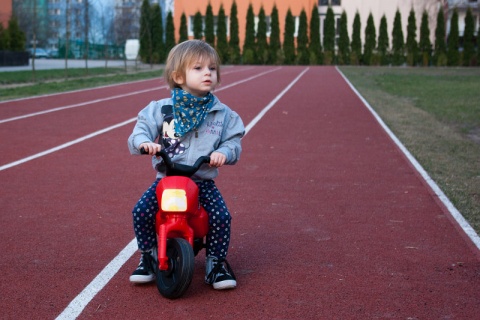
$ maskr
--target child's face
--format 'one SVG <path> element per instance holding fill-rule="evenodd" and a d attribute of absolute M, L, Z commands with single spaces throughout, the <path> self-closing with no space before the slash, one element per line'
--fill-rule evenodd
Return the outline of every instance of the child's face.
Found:
<path fill-rule="evenodd" d="M 197 97 L 202 97 L 214 90 L 214 89 L 217 84 L 217 68 L 216 64 L 210 61 L 210 59 L 204 59 L 195 61 L 187 67 L 185 74 L 187 76 L 185 80 L 182 76 L 177 76 L 176 83 L 180 85 L 182 89 L 188 92 Z"/>

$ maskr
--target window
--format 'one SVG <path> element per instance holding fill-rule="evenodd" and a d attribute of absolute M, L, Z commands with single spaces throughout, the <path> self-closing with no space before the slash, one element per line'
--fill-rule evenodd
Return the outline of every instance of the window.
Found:
<path fill-rule="evenodd" d="M 269 16 L 265 16 L 266 30 L 266 36 L 269 37 L 270 37 L 271 29 L 271 17 Z M 255 16 L 254 21 L 255 27 L 254 25 L 255 33 L 259 32 L 258 31 L 259 16 Z"/>
<path fill-rule="evenodd" d="M 330 6 L 328 5 L 335 6 L 340 6 L 341 4 L 341 0 L 319 0 L 319 5 L 322 6 Z"/>
<path fill-rule="evenodd" d="M 188 34 L 189 36 L 193 36 L 194 34 L 193 30 L 194 22 L 194 16 L 189 16 L 188 23 Z M 218 16 L 214 16 L 214 33 L 216 36 L 217 32 Z M 225 18 L 226 23 L 227 35 L 228 36 L 229 34 L 229 20 L 227 15 Z M 202 16 L 202 28 L 204 34 L 205 28 L 205 16 Z"/>
<path fill-rule="evenodd" d="M 334 18 L 335 34 L 335 45 L 339 44 L 338 43 L 339 38 L 340 34 L 339 33 L 340 29 L 341 15 L 337 14 L 334 14 Z M 324 14 L 320 14 L 320 31 L 321 39 L 323 39 L 324 33 L 323 35 L 324 29 L 324 25 L 326 17 L 326 15 Z"/>
<path fill-rule="evenodd" d="M 294 37 L 296 38 L 298 37 L 299 25 L 300 18 L 301 17 L 298 16 L 294 17 L 295 21 L 295 26 Z"/>
<path fill-rule="evenodd" d="M 336 23 L 335 30 L 335 45 L 338 46 L 340 35 L 340 29 L 341 17 L 340 15 L 336 15 L 335 18 Z"/>

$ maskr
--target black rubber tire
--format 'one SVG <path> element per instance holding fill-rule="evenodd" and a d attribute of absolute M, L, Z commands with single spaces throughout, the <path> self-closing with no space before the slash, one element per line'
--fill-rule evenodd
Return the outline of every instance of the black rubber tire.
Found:
<path fill-rule="evenodd" d="M 185 239 L 179 238 L 175 238 L 167 240 L 167 256 L 169 259 L 169 269 L 164 271 L 160 270 L 157 263 L 156 270 L 156 279 L 157 287 L 161 295 L 170 299 L 176 299 L 183 295 L 188 288 L 192 280 L 194 271 L 194 253 L 191 245 Z"/>

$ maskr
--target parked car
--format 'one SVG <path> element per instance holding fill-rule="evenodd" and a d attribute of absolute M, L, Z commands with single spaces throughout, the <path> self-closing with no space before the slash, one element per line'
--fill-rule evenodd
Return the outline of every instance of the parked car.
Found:
<path fill-rule="evenodd" d="M 54 49 L 50 49 L 48 50 L 47 51 L 48 57 L 51 58 L 58 58 L 58 50 Z"/>
<path fill-rule="evenodd" d="M 37 48 L 39 47 L 35 48 L 35 54 L 34 53 L 34 49 L 32 48 L 28 49 L 29 53 L 30 53 L 30 57 L 33 57 L 34 54 L 36 59 L 37 58 L 48 58 L 49 56 L 46 50 L 42 48 Z"/>

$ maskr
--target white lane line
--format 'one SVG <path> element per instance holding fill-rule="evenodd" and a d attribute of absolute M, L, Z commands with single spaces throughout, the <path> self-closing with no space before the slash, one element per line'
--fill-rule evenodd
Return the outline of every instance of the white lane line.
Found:
<path fill-rule="evenodd" d="M 100 273 L 80 294 L 76 296 L 56 319 L 58 320 L 69 319 L 73 319 L 77 318 L 98 292 L 102 290 L 118 271 L 122 267 L 124 263 L 130 259 L 133 254 L 138 250 L 135 237 Z M 278 101 L 300 78 L 309 68 L 307 68 L 298 76 L 278 95 L 246 126 L 246 133 L 265 115 L 267 111 L 271 109 Z"/>
<path fill-rule="evenodd" d="M 100 292 L 119 270 L 128 259 L 134 254 L 137 249 L 137 243 L 135 238 L 106 266 L 83 291 L 72 300 L 68 306 L 56 319 L 59 320 L 68 320 L 75 319 L 83 310 L 99 291 Z"/>
<path fill-rule="evenodd" d="M 133 95 L 140 94 L 152 91 L 157 90 L 168 88 L 167 84 L 159 87 L 132 92 L 125 94 L 113 96 L 101 99 L 93 100 L 71 105 L 64 106 L 50 109 L 37 112 L 9 118 L 5 119 L 0 119 L 0 124 L 13 121 L 22 119 L 54 112 L 83 106 L 96 103 L 115 99 Z M 154 79 L 143 80 L 132 82 L 118 84 L 100 87 L 79 90 L 62 93 L 58 93 L 49 95 L 45 95 L 34 97 L 23 98 L 15 100 L 6 101 L 0 102 L 1 103 L 31 99 L 39 97 L 44 97 L 63 94 L 82 91 L 91 90 L 95 90 L 110 87 L 123 85 L 131 83 L 135 83 L 156 80 Z M 248 70 L 252 68 L 252 67 L 239 70 L 230 70 L 223 74 L 230 74 L 234 73 Z M 280 69 L 278 68 L 271 70 L 266 72 L 266 73 L 274 71 Z M 229 87 L 233 85 L 227 85 L 224 89 Z M 243 81 L 247 81 L 252 78 L 248 78 Z"/>
<path fill-rule="evenodd" d="M 281 93 L 264 108 L 247 126 L 245 132 L 246 130 L 246 134 L 250 131 L 263 116 L 273 107 L 276 103 L 286 92 L 290 90 L 290 89 L 309 69 L 308 67 L 300 73 Z"/>
<path fill-rule="evenodd" d="M 0 101 L 0 107 L 2 106 L 1 105 L 6 103 L 15 102 L 40 98 L 55 96 L 74 93 L 86 91 L 90 91 L 119 86 L 131 84 L 136 83 L 145 82 L 155 80 L 163 81 L 163 78 L 161 76 L 157 78 L 151 78 L 147 79 L 128 82 L 119 83 L 101 86 L 89 88 L 74 90 L 56 93 L 46 94 L 21 98 L 9 100 Z"/>
<path fill-rule="evenodd" d="M 280 67 L 277 68 L 269 70 L 263 72 L 236 82 L 234 83 L 223 86 L 220 86 L 219 89 L 215 90 L 215 92 L 217 92 L 237 85 L 251 80 L 264 75 L 278 70 L 282 68 Z"/>
<path fill-rule="evenodd" d="M 106 101 L 125 97 L 144 93 L 165 88 L 168 87 L 164 85 L 159 87 L 137 91 L 132 92 L 124 94 L 112 96 L 105 98 L 87 101 L 85 102 L 50 109 L 37 112 L 0 120 L 0 124 L 8 122 L 36 116 L 54 112 L 69 109 L 88 105 L 92 104 Z"/>
<path fill-rule="evenodd" d="M 99 135 L 115 129 L 135 121 L 136 117 L 128 120 L 92 133 L 87 135 L 58 146 L 44 151 L 28 157 L 0 166 L 0 171 L 19 165 L 24 163 L 41 157 L 60 150 L 89 139 L 95 137 Z"/>
<path fill-rule="evenodd" d="M 136 118 L 132 118 L 123 122 L 109 127 L 92 133 L 74 140 L 50 149 L 28 157 L 22 159 L 17 161 L 13 162 L 0 166 L 0 171 L 16 166 L 60 150 L 66 148 L 70 146 L 94 137 L 130 123 L 136 120 Z M 254 76 L 238 81 L 220 88 L 216 90 L 216 92 L 221 91 L 226 89 L 240 84 L 251 80 L 269 73 L 281 69 L 279 68 L 275 68 L 258 74 Z M 137 94 L 141 91 L 137 91 L 137 92 L 124 95 L 123 96 Z M 157 90 L 158 88 L 154 89 L 148 89 L 143 91 L 146 92 L 153 90 Z M 114 97 L 104 99 L 106 100 L 113 99 Z M 123 97 L 121 96 L 115 96 L 115 98 Z M 74 105 L 69 107 L 76 107 Z"/>
<path fill-rule="evenodd" d="M 340 70 L 336 66 L 336 69 L 350 87 L 356 94 L 367 108 L 373 115 L 377 121 L 404 154 L 418 172 L 431 188 L 435 194 L 441 201 L 455 220 L 479 250 L 480 248 L 480 237 L 451 202 L 448 198 L 436 183 L 429 175 L 415 158 L 384 122 L 376 112 L 363 97 Z"/>

